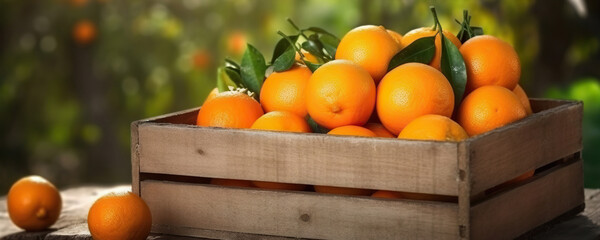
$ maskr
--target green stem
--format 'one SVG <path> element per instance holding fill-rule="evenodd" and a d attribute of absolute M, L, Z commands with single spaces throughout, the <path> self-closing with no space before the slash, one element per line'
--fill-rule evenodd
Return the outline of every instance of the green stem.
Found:
<path fill-rule="evenodd" d="M 293 27 L 294 28 L 306 39 L 308 39 L 308 38 L 304 33 L 304 31 L 299 28 L 290 18 L 287 18 L 287 20 Z"/>
<path fill-rule="evenodd" d="M 442 27 L 440 23 L 434 6 L 430 6 L 430 9 L 433 14 L 434 20 L 434 25 L 435 23 L 433 30 L 436 30 L 439 25 L 439 32 L 442 32 Z"/>
<path fill-rule="evenodd" d="M 281 31 L 276 32 L 281 36 L 288 41 L 288 42 L 300 56 L 303 61 L 305 57 L 303 53 L 297 47 L 293 41 L 286 35 Z"/>

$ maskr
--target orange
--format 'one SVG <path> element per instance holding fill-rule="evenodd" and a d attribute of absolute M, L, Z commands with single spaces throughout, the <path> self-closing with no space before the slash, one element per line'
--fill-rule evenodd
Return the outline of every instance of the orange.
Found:
<path fill-rule="evenodd" d="M 75 26 L 74 25 L 72 34 L 75 41 L 77 43 L 81 45 L 85 45 L 91 43 L 96 37 L 97 31 L 96 27 L 94 23 L 88 20 L 82 20 L 78 22 L 77 22 Z"/>
<path fill-rule="evenodd" d="M 451 119 L 445 116 L 430 114 L 419 117 L 410 122 L 401 132 L 398 137 L 402 139 L 432 140 L 443 141 L 460 141 L 469 137 L 463 128 L 457 123 Z"/>
<path fill-rule="evenodd" d="M 374 192 L 371 190 L 367 189 L 349 188 L 343 187 L 325 186 L 321 186 L 315 185 L 314 188 L 316 192 L 323 193 L 336 194 L 347 195 L 364 196 L 368 196 L 372 194 Z"/>
<path fill-rule="evenodd" d="M 352 125 L 347 125 L 349 126 L 343 126 L 335 128 L 329 131 L 327 134 L 336 135 L 361 136 L 370 137 L 377 137 L 377 135 L 372 131 L 366 128 Z"/>
<path fill-rule="evenodd" d="M 402 194 L 399 192 L 382 190 L 378 190 L 380 191 L 377 191 L 370 196 L 374 197 L 379 198 L 398 199 L 403 198 Z"/>
<path fill-rule="evenodd" d="M 517 96 L 520 102 L 521 102 L 525 109 L 527 113 L 527 115 L 531 115 L 532 114 L 532 110 L 529 99 L 523 88 L 518 84 L 517 85 L 513 90 L 513 93 Z"/>
<path fill-rule="evenodd" d="M 402 47 L 406 47 L 418 39 L 425 37 L 430 37 L 435 35 L 439 31 L 434 30 L 430 27 L 423 27 L 421 28 L 414 29 L 405 34 L 402 38 Z M 438 34 L 435 39 L 435 53 L 433 58 L 429 65 L 437 69 L 437 70 L 441 71 L 441 36 Z M 459 39 L 453 34 L 449 32 L 444 30 L 443 32 L 444 36 L 454 44 L 457 48 L 461 48 L 461 43 Z"/>
<path fill-rule="evenodd" d="M 466 91 L 469 92 L 477 88 L 488 85 L 495 85 L 504 87 L 511 90 L 515 88 L 519 81 L 521 73 L 521 69 L 519 57 L 514 49 L 511 45 L 504 41 L 495 37 L 487 35 L 483 35 L 474 37 L 465 42 L 459 49 L 464 59 L 467 71 L 467 80 Z"/>
<path fill-rule="evenodd" d="M 227 41 L 226 44 L 227 48 L 227 52 L 232 54 L 236 56 L 238 56 L 242 55 L 246 48 L 247 40 L 246 34 L 244 32 L 238 31 L 234 31 L 227 37 Z"/>
<path fill-rule="evenodd" d="M 309 114 L 316 123 L 329 129 L 347 125 L 364 125 L 369 118 L 374 108 L 376 93 L 376 87 L 369 73 L 357 65 L 347 60 L 334 60 L 324 64 L 315 71 L 310 78 L 306 88 L 306 105 Z"/>
<path fill-rule="evenodd" d="M 526 116 L 526 110 L 513 92 L 503 87 L 497 86 L 484 86 L 473 91 L 463 100 L 457 114 L 457 121 L 465 130 L 471 136 L 478 135 L 521 119 Z"/>
<path fill-rule="evenodd" d="M 305 58 L 304 59 L 309 62 L 314 63 L 320 63 L 319 59 L 310 53 L 303 49 L 301 49 L 301 51 Z M 296 51 L 295 60 L 300 62 L 302 61 L 300 56 Z"/>
<path fill-rule="evenodd" d="M 192 62 L 194 67 L 198 69 L 204 69 L 208 67 L 208 66 L 211 62 L 211 54 L 208 50 L 204 49 L 200 49 L 202 50 L 198 50 L 193 56 L 193 58 Z"/>
<path fill-rule="evenodd" d="M 370 196 L 380 198 L 397 199 L 401 199 L 399 198 L 406 199 L 426 201 L 451 202 L 457 202 L 457 197 L 442 195 L 425 194 L 421 193 L 402 192 L 379 190 Z"/>
<path fill-rule="evenodd" d="M 265 114 L 257 119 L 251 127 L 251 129 L 257 129 L 278 131 L 297 132 L 312 132 L 306 120 L 303 118 L 290 112 L 280 111 L 274 111 Z"/>
<path fill-rule="evenodd" d="M 403 36 L 400 34 L 392 30 L 387 29 L 389 30 L 387 30 L 388 34 L 389 34 L 393 37 L 396 42 L 401 46 L 402 42 L 402 40 Z"/>
<path fill-rule="evenodd" d="M 393 36 L 389 34 L 383 26 L 366 25 L 355 28 L 349 31 L 341 40 L 337 49 L 335 59 L 344 59 L 349 60 L 359 65 L 367 71 L 376 83 L 386 74 L 389 62 L 394 55 L 399 52 L 401 48 Z"/>
<path fill-rule="evenodd" d="M 150 232 L 152 220 L 151 212 L 145 201 L 137 195 L 130 192 L 119 192 L 117 193 L 109 193 L 97 199 L 90 209 L 87 218 L 89 230 L 94 240 L 109 240 L 116 239 L 139 240 L 146 239 Z"/>
<path fill-rule="evenodd" d="M 223 179 L 213 178 L 212 180 L 211 178 L 210 184 L 211 184 L 223 186 L 245 187 L 254 187 L 251 181 L 244 180 L 228 179 Z"/>
<path fill-rule="evenodd" d="M 217 88 L 213 88 L 209 93 L 207 97 L 204 102 L 206 103 L 207 102 L 210 100 L 211 100 L 216 97 L 219 92 Z"/>
<path fill-rule="evenodd" d="M 505 182 L 501 184 L 491 188 L 485 191 L 485 194 L 491 194 L 495 192 L 510 186 L 517 183 L 524 181 L 530 178 L 534 175 L 535 171 L 536 170 L 530 170 L 519 176 L 515 178 Z"/>
<path fill-rule="evenodd" d="M 382 124 L 378 123 L 368 123 L 364 125 L 364 127 L 370 130 L 377 135 L 377 137 L 393 138 L 397 137 L 394 135 L 385 128 Z"/>
<path fill-rule="evenodd" d="M 53 184 L 39 176 L 28 176 L 21 179 L 14 183 L 10 189 L 7 196 L 7 206 L 8 214 L 12 222 L 19 227 L 27 231 L 37 231 L 46 229 L 56 222 L 61 212 L 62 204 L 61 196 Z"/>
<path fill-rule="evenodd" d="M 197 119 L 197 125 L 202 126 L 220 127 L 229 128 L 250 128 L 256 119 L 263 115 L 264 113 L 260 104 L 251 97 L 243 93 L 235 91 L 228 91 L 219 94 L 214 98 L 203 105 L 199 111 Z"/>
<path fill-rule="evenodd" d="M 305 97 L 306 86 L 312 73 L 307 67 L 303 65 L 296 64 L 291 68 L 283 72 L 274 72 L 267 77 L 262 86 L 260 94 L 260 102 L 266 112 L 277 111 L 288 111 L 303 117 L 307 115 L 306 102 Z"/>
<path fill-rule="evenodd" d="M 308 187 L 305 185 L 299 184 L 281 183 L 275 182 L 257 181 L 253 181 L 253 184 L 257 187 L 264 189 L 280 190 L 284 190 L 301 191 L 306 189 Z"/>
<path fill-rule="evenodd" d="M 452 115 L 454 107 L 454 94 L 451 85 L 442 73 L 431 66 L 419 63 L 407 63 L 392 69 L 382 80 L 377 89 L 377 110 L 379 118 L 383 125 L 391 132 L 396 135 L 411 121 L 420 116 L 428 114 L 437 114 L 449 117 Z"/>

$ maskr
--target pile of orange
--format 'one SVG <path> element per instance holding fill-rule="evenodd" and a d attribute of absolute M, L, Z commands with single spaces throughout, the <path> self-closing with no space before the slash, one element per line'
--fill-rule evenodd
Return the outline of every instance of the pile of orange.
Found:
<path fill-rule="evenodd" d="M 488 35 L 475 36 L 463 42 L 450 32 L 436 30 L 429 27 L 418 28 L 407 32 L 404 36 L 382 26 L 364 25 L 353 29 L 342 36 L 333 59 L 318 58 L 303 50 L 296 53 L 296 62 L 288 70 L 272 73 L 266 77 L 257 99 L 251 97 L 244 91 L 237 90 L 220 92 L 213 90 L 199 111 L 196 125 L 210 127 L 237 128 L 248 128 L 275 131 L 300 132 L 312 132 L 308 121 L 313 121 L 321 127 L 329 130 L 329 134 L 421 140 L 446 141 L 461 141 L 470 137 L 485 133 L 519 120 L 532 113 L 526 93 L 519 85 L 521 72 L 519 58 L 513 47 L 501 39 Z M 464 61 L 467 79 L 463 98 L 455 98 L 453 87 L 441 70 L 442 49 L 440 33 L 458 49 Z M 435 36 L 435 53 L 429 64 L 409 62 L 388 70 L 391 58 L 420 38 Z M 315 191 L 364 195 L 372 192 L 359 189 L 345 189 L 320 186 L 315 186 Z M 253 186 L 275 189 L 305 189 L 303 185 L 254 182 Z M 309 63 L 322 64 L 312 72 Z M 304 62 L 300 55 L 304 55 Z"/>

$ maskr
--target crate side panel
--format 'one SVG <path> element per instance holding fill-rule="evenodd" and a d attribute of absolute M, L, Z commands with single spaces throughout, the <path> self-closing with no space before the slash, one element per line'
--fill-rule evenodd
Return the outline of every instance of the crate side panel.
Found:
<path fill-rule="evenodd" d="M 582 134 L 581 130 L 582 116 L 582 104 L 575 102 L 568 102 L 557 107 L 534 114 L 518 122 L 473 139 L 470 146 L 471 162 L 471 173 L 472 183 L 471 190 L 473 195 L 514 178 L 526 172 L 537 168 L 582 150 Z"/>
<path fill-rule="evenodd" d="M 473 206 L 471 210 L 471 238 L 476 239 L 512 239 L 559 216 L 564 213 L 584 203 L 582 160 L 577 161 L 540 177 L 526 184 L 506 192 Z"/>
<path fill-rule="evenodd" d="M 149 206 L 153 215 L 153 223 L 162 226 L 172 226 L 256 234 L 325 239 L 392 239 L 400 237 L 404 239 L 456 239 L 458 235 L 457 218 L 457 204 L 447 203 L 384 200 L 364 197 L 335 196 L 312 193 L 303 193 L 220 187 L 216 186 L 154 181 L 142 181 L 142 196 Z"/>
<path fill-rule="evenodd" d="M 138 128 L 139 121 L 131 122 L 130 129 L 130 148 L 132 172 L 132 192 L 140 196 L 140 162 L 138 152 L 139 141 Z"/>
<path fill-rule="evenodd" d="M 347 187 L 393 190 L 457 196 L 457 143 L 450 143 L 415 141 L 403 141 L 395 139 L 334 136 L 321 134 L 306 134 L 263 131 L 210 128 L 176 125 L 142 124 L 139 128 L 141 171 L 145 172 L 217 178 L 226 178 Z"/>

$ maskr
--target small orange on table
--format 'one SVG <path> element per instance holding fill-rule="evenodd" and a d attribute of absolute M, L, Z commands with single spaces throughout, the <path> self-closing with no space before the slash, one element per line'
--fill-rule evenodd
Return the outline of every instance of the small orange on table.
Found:
<path fill-rule="evenodd" d="M 11 186 L 7 196 L 7 206 L 8 214 L 12 222 L 19 227 L 27 231 L 38 231 L 46 229 L 56 222 L 61 212 L 62 204 L 62 200 L 60 194 L 54 185 L 45 179 L 39 176 L 29 176 L 20 179 Z"/>
<path fill-rule="evenodd" d="M 145 202 L 137 195 L 130 192 L 113 192 L 105 195 L 96 200 L 90 209 L 87 217 L 89 231 L 95 240 L 111 240 L 115 239 L 138 240 L 142 240 L 147 238 L 150 232 L 152 222 L 152 218 L 150 210 Z"/>

